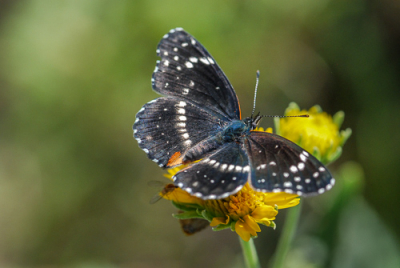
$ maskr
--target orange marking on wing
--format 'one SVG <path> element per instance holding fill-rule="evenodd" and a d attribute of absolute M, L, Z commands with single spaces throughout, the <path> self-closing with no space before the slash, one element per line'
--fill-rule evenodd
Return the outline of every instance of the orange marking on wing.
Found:
<path fill-rule="evenodd" d="M 239 112 L 240 118 L 238 119 L 242 120 L 241 108 L 240 105 L 239 100 L 238 102 Z M 236 95 L 237 100 L 238 100 L 238 96 Z"/>
<path fill-rule="evenodd" d="M 182 164 L 183 157 L 181 157 L 181 153 L 179 152 L 180 151 L 176 152 L 172 155 L 167 164 L 167 167 L 169 167 Z"/>

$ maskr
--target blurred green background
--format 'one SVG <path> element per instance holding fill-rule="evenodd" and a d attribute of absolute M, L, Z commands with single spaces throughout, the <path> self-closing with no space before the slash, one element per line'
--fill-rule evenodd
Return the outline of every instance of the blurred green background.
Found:
<path fill-rule="evenodd" d="M 176 211 L 169 202 L 162 200 L 152 206 L 148 201 L 160 190 L 148 186 L 149 180 L 164 180 L 163 171 L 140 150 L 131 135 L 136 113 L 143 104 L 158 96 L 151 89 L 150 79 L 157 59 L 155 49 L 162 36 L 172 28 L 182 27 L 197 38 L 210 52 L 230 79 L 241 101 L 243 116 L 250 115 L 256 71 L 261 71 L 257 108 L 264 114 L 281 114 L 292 100 L 305 109 L 317 104 L 330 114 L 342 109 L 347 114 L 343 128 L 351 127 L 354 133 L 345 146 L 343 156 L 330 167 L 338 183 L 329 193 L 304 200 L 303 212 L 294 243 L 287 260 L 286 267 L 400 267 L 400 213 L 398 197 L 400 190 L 399 162 L 400 62 L 400 2 L 396 0 L 273 0 L 257 1 L 235 0 L 174 1 L 26 0 L 0 0 L 0 267 L 243 267 L 243 261 L 237 235 L 229 231 L 213 232 L 211 228 L 191 237 L 184 236 L 177 221 L 170 215 Z M 265 227 L 255 243 L 264 268 L 271 259 L 285 218 L 285 210 L 278 214 L 276 231 Z M 272 126 L 272 119 L 261 122 L 263 127 Z"/>

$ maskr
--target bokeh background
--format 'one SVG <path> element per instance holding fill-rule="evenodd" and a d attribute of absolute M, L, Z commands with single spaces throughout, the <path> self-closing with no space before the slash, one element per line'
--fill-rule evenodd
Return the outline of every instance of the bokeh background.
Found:
<path fill-rule="evenodd" d="M 162 200 L 151 206 L 148 201 L 161 189 L 149 187 L 148 182 L 152 180 L 168 181 L 163 176 L 163 171 L 140 150 L 131 135 L 136 113 L 144 103 L 158 97 L 151 89 L 150 79 L 157 59 L 155 49 L 162 36 L 172 28 L 182 27 L 200 40 L 218 62 L 237 91 L 244 115 L 250 115 L 256 71 L 261 71 L 257 108 L 264 114 L 282 114 L 289 103 L 295 100 L 303 109 L 318 104 L 331 115 L 342 109 L 347 114 L 342 128 L 352 127 L 353 135 L 345 146 L 342 157 L 329 167 L 337 179 L 337 186 L 324 195 L 303 200 L 304 205 L 296 237 L 285 267 L 400 267 L 399 239 L 400 235 L 399 177 L 400 125 L 400 2 L 396 0 L 272 0 L 256 1 L 236 0 L 170 1 L 140 0 L 131 1 L 71 0 L 0 0 L 0 267 L 243 267 L 243 262 L 237 234 L 228 231 L 214 232 L 209 229 L 190 237 L 184 236 L 176 219 L 170 217 L 176 210 L 169 202 Z M 276 231 L 265 227 L 256 242 L 263 267 L 267 266 L 273 255 L 285 219 L 285 210 L 278 214 Z M 272 126 L 272 119 L 261 122 L 264 127 Z"/>

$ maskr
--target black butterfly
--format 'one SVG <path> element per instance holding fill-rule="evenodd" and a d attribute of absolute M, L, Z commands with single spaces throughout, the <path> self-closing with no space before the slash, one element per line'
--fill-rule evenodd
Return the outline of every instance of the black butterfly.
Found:
<path fill-rule="evenodd" d="M 173 177 L 175 185 L 202 199 L 217 199 L 224 198 L 239 191 L 247 181 L 255 190 L 266 192 L 284 192 L 305 195 L 321 193 L 333 187 L 335 181 L 327 169 L 314 157 L 306 151 L 292 142 L 280 136 L 264 132 L 254 131 L 262 116 L 249 117 L 242 120 L 238 98 L 228 79 L 205 48 L 194 38 L 181 28 L 175 28 L 165 35 L 158 45 L 157 54 L 161 59 L 157 64 L 152 77 L 152 86 L 155 91 L 165 96 L 151 101 L 144 105 L 136 116 L 136 120 L 133 126 L 134 136 L 149 158 L 163 168 L 167 168 L 186 163 L 193 163 L 179 172 Z"/>

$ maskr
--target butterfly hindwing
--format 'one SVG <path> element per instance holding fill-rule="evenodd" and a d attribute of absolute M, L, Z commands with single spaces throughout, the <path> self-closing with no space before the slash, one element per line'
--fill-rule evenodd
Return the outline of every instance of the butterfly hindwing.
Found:
<path fill-rule="evenodd" d="M 136 116 L 136 121 L 133 127 L 134 131 L 134 135 L 139 144 L 139 147 L 145 151 L 150 159 L 159 164 L 160 167 L 173 166 L 179 164 L 185 151 L 195 145 L 200 141 L 209 137 L 220 131 L 221 127 L 217 118 L 211 116 L 207 112 L 196 105 L 188 101 L 180 99 L 168 97 L 162 97 L 145 104 Z M 198 127 L 202 130 L 198 132 Z"/>
<path fill-rule="evenodd" d="M 240 119 L 240 110 L 237 96 L 227 78 L 216 62 L 203 46 L 192 36 L 180 28 L 177 28 L 170 31 L 160 42 L 157 49 L 157 54 L 162 58 L 157 63 L 156 68 L 153 74 L 152 83 L 153 89 L 160 94 L 171 96 L 177 96 L 184 99 L 189 100 L 199 105 L 221 119 Z"/>
<path fill-rule="evenodd" d="M 280 136 L 264 132 L 252 131 L 245 141 L 246 150 L 250 160 L 251 170 L 251 183 L 252 187 L 260 191 L 275 192 L 279 192 L 283 191 L 300 195 L 310 195 L 320 193 L 330 189 L 334 185 L 334 180 L 328 170 L 316 158 L 294 143 Z"/>
<path fill-rule="evenodd" d="M 250 169 L 248 158 L 242 145 L 237 143 L 226 143 L 218 150 L 213 154 L 206 158 L 178 172 L 174 177 L 174 183 L 183 189 L 195 196 L 205 199 L 219 199 L 224 198 L 239 191 L 248 180 Z"/>

